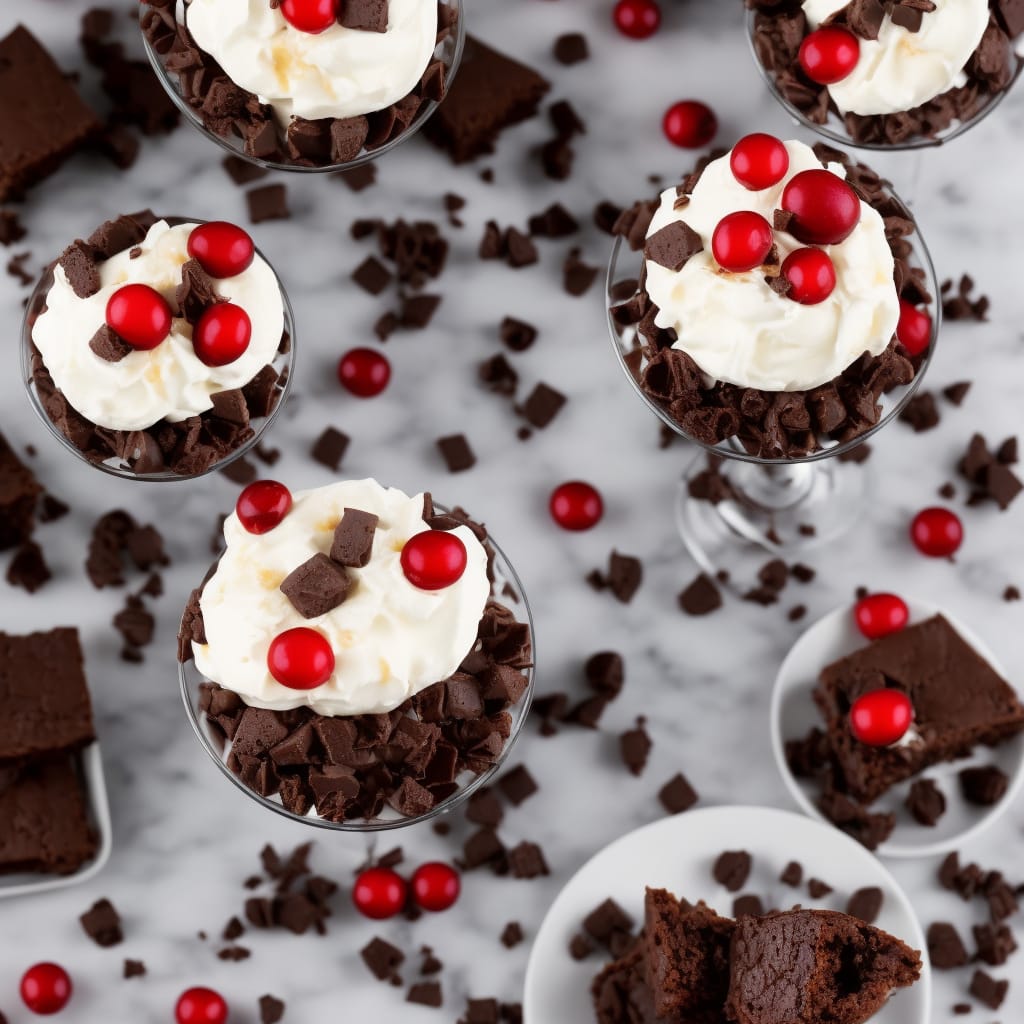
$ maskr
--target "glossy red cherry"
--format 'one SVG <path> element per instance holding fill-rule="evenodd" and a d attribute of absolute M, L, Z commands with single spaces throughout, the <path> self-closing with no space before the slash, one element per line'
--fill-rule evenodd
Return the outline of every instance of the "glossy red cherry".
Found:
<path fill-rule="evenodd" d="M 248 348 L 252 333 L 251 319 L 243 308 L 230 302 L 216 303 L 203 312 L 193 331 L 193 347 L 197 357 L 207 366 L 217 367 L 230 364 L 242 356 Z"/>
<path fill-rule="evenodd" d="M 846 239 L 858 224 L 861 216 L 861 205 L 858 196 L 844 180 L 826 169 L 799 172 L 786 184 L 781 201 L 781 208 L 793 214 L 787 231 L 805 244 L 824 245 L 836 244 Z"/>
<path fill-rule="evenodd" d="M 340 383 L 353 395 L 364 398 L 377 396 L 387 387 L 391 374 L 391 367 L 388 359 L 382 353 L 370 348 L 361 347 L 348 350 L 338 362 L 337 375 Z"/>
<path fill-rule="evenodd" d="M 854 609 L 855 621 L 860 632 L 869 639 L 877 639 L 904 629 L 909 622 L 909 608 L 899 596 L 889 593 L 875 593 L 867 596 L 858 601 Z"/>
<path fill-rule="evenodd" d="M 187 248 L 189 255 L 197 260 L 211 277 L 222 279 L 235 276 L 243 272 L 253 263 L 255 252 L 253 240 L 246 231 L 234 224 L 223 221 L 214 221 L 196 227 L 189 236 Z"/>
<path fill-rule="evenodd" d="M 685 100 L 675 104 L 666 111 L 663 120 L 663 131 L 670 143 L 683 148 L 700 148 L 708 145 L 717 133 L 718 125 L 716 115 L 706 104 L 695 100 Z"/>
<path fill-rule="evenodd" d="M 225 1000 L 214 990 L 203 987 L 195 987 L 187 990 L 180 996 L 175 1009 L 176 1024 L 226 1024 L 229 1014 L 229 1009 Z"/>
<path fill-rule="evenodd" d="M 784 143 L 774 136 L 763 133 L 754 133 L 744 137 L 735 145 L 730 156 L 730 166 L 735 179 L 747 189 L 753 191 L 763 190 L 779 183 L 787 172 L 790 164 L 789 155 Z"/>
<path fill-rule="evenodd" d="M 806 75 L 816 83 L 826 85 L 841 81 L 850 75 L 857 65 L 860 55 L 860 44 L 857 36 L 843 28 L 832 26 L 820 28 L 812 32 L 803 40 L 799 52 L 799 61 Z"/>
<path fill-rule="evenodd" d="M 461 883 L 459 875 L 450 865 L 440 862 L 430 862 L 422 865 L 413 874 L 411 883 L 414 899 L 421 909 L 432 912 L 446 911 L 456 903 L 461 890 Z"/>
<path fill-rule="evenodd" d="M 618 0 L 613 9 L 613 20 L 617 28 L 623 35 L 633 39 L 646 39 L 658 30 L 661 20 L 661 12 L 658 4 L 651 0 Z"/>
<path fill-rule="evenodd" d="M 950 557 L 958 550 L 962 543 L 964 534 L 963 526 L 959 518 L 950 510 L 940 507 L 931 507 L 923 510 L 914 517 L 911 526 L 911 537 L 914 544 L 921 553 L 930 557 Z"/>
<path fill-rule="evenodd" d="M 603 514 L 603 503 L 600 493 L 590 484 L 580 481 L 571 481 L 562 484 L 555 488 L 550 496 L 549 507 L 550 513 L 555 522 L 564 529 L 572 531 L 582 531 L 590 529 L 599 522 Z"/>
<path fill-rule="evenodd" d="M 391 869 L 377 866 L 367 869 L 358 876 L 352 894 L 352 900 L 357 910 L 366 917 L 375 920 L 383 920 L 395 916 L 404 909 L 407 897 L 407 885 L 403 878 Z"/>
<path fill-rule="evenodd" d="M 716 227 L 712 237 L 712 251 L 715 259 L 724 270 L 737 273 L 749 271 L 762 265 L 770 252 L 774 240 L 771 226 L 763 216 L 751 211 L 738 211 L 725 216 Z"/>
<path fill-rule="evenodd" d="M 284 0 L 279 7 L 285 20 L 294 28 L 307 33 L 316 34 L 322 33 L 337 22 L 337 0 Z"/>
<path fill-rule="evenodd" d="M 896 332 L 898 340 L 911 356 L 917 356 L 925 352 L 930 345 L 933 327 L 932 320 L 927 311 L 918 308 L 901 298 L 899 302 L 900 313 Z"/>
<path fill-rule="evenodd" d="M 439 590 L 452 585 L 460 579 L 466 569 L 468 558 L 465 546 L 459 537 L 452 532 L 437 530 L 428 530 L 411 537 L 403 547 L 400 560 L 403 571 L 408 581 L 414 586 L 424 590 Z"/>
<path fill-rule="evenodd" d="M 311 690 L 326 683 L 334 671 L 335 657 L 328 640 L 319 631 L 306 627 L 296 627 L 277 635 L 268 648 L 267 663 L 270 673 L 277 682 L 290 689 L 301 690 Z"/>
<path fill-rule="evenodd" d="M 30 967 L 21 978 L 20 991 L 23 1002 L 30 1011 L 39 1015 L 53 1015 L 64 1009 L 71 997 L 73 989 L 71 978 L 63 968 L 54 963 L 42 962 Z"/>
<path fill-rule="evenodd" d="M 789 281 L 790 287 L 786 294 L 788 298 L 802 305 L 814 305 L 825 301 L 834 291 L 837 279 L 834 265 L 827 253 L 817 248 L 801 248 L 790 253 L 782 264 L 781 273 Z"/>
<path fill-rule="evenodd" d="M 132 347 L 139 350 L 152 350 L 166 339 L 171 330 L 172 313 L 169 305 L 160 293 L 147 285 L 135 283 L 123 286 L 111 295 L 106 306 L 105 319 L 113 331 Z"/>
<path fill-rule="evenodd" d="M 885 688 L 865 693 L 853 703 L 849 716 L 850 728 L 855 738 L 866 745 L 877 747 L 890 746 L 904 737 L 913 722 L 913 707 L 907 695 L 898 690 Z"/>
<path fill-rule="evenodd" d="M 248 485 L 239 495 L 236 505 L 236 514 L 242 526 L 247 532 L 259 535 L 264 534 L 278 526 L 292 507 L 292 497 L 287 487 L 279 482 L 271 480 L 261 480 Z"/>

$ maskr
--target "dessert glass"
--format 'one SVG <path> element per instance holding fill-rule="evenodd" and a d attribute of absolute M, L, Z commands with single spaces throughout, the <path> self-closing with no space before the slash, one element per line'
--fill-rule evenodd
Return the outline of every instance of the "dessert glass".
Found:
<path fill-rule="evenodd" d="M 228 454 L 197 474 L 179 474 L 168 469 L 149 473 L 138 473 L 114 456 L 102 461 L 96 461 L 75 445 L 56 425 L 47 412 L 33 375 L 33 360 L 37 352 L 32 339 L 32 328 L 45 306 L 45 300 L 54 282 L 55 261 L 43 273 L 28 301 L 22 326 L 20 351 L 21 371 L 30 402 L 34 410 L 60 444 L 70 453 L 94 468 L 119 478 L 148 482 L 168 482 L 195 479 L 225 468 L 255 447 L 278 416 L 288 396 L 294 371 L 295 329 L 293 312 L 284 286 L 269 260 L 257 247 L 256 252 L 274 272 L 280 292 L 284 316 L 284 338 L 289 339 L 283 350 L 279 348 L 271 365 L 283 379 L 275 406 L 267 416 L 249 421 L 254 435 Z M 200 218 L 164 217 L 171 227 L 186 223 L 203 224 Z"/>
<path fill-rule="evenodd" d="M 886 183 L 886 193 L 900 205 L 902 214 L 916 226 L 907 239 L 913 246 L 909 264 L 924 269 L 931 302 L 932 333 L 929 346 L 920 358 L 914 380 L 881 396 L 882 413 L 876 425 L 844 443 L 819 437 L 821 448 L 799 458 L 766 458 L 748 453 L 735 436 L 712 446 L 689 436 L 664 407 L 652 399 L 641 386 L 640 375 L 646 360 L 636 325 L 623 326 L 612 316 L 611 308 L 624 300 L 629 283 L 636 284 L 643 264 L 643 253 L 632 253 L 621 237 L 615 238 L 606 280 L 605 297 L 612 348 L 633 388 L 668 429 L 699 446 L 701 450 L 682 475 L 675 508 L 676 525 L 690 554 L 706 573 L 735 568 L 743 553 L 792 559 L 809 549 L 833 541 L 860 520 L 869 492 L 869 478 L 864 465 L 853 464 L 855 449 L 900 413 L 919 386 L 933 355 L 941 320 L 938 284 L 931 259 L 910 211 Z M 710 469 L 720 476 L 730 496 L 716 502 L 693 496 L 690 485 Z"/>
<path fill-rule="evenodd" d="M 401 828 L 435 819 L 452 811 L 492 779 L 506 761 L 527 719 L 534 693 L 536 653 L 534 622 L 523 586 L 511 563 L 489 535 L 486 544 L 493 553 L 491 564 L 492 595 L 499 597 L 529 628 L 532 655 L 531 664 L 523 670 L 527 679 L 527 687 L 519 701 L 506 709 L 512 720 L 510 733 L 494 763 L 482 773 L 474 776 L 467 772 L 459 777 L 460 788 L 425 813 L 414 817 L 401 816 L 387 805 L 379 819 L 354 819 L 337 822 L 321 818 L 313 807 L 307 815 L 298 815 L 286 809 L 278 797 L 264 797 L 248 787 L 226 764 L 229 748 L 211 728 L 201 707 L 202 685 L 208 681 L 198 670 L 193 658 L 179 663 L 180 691 L 190 723 L 200 743 L 228 779 L 246 795 L 268 809 L 293 821 L 330 831 L 372 834 Z M 435 501 L 434 510 L 443 515 L 449 510 Z"/>
<path fill-rule="evenodd" d="M 405 130 L 387 142 L 371 150 L 363 150 L 354 158 L 345 162 L 311 166 L 265 159 L 246 154 L 242 139 L 236 135 L 224 136 L 211 131 L 183 95 L 178 75 L 165 67 L 165 56 L 157 53 L 143 31 L 142 36 L 146 53 L 160 83 L 188 122 L 205 136 L 232 155 L 267 169 L 310 174 L 337 172 L 354 169 L 371 162 L 395 148 L 418 132 L 435 111 L 440 102 L 433 100 L 424 101 L 413 120 Z M 457 16 L 453 29 L 435 48 L 432 59 L 444 62 L 446 89 L 451 87 L 461 63 L 466 41 L 463 0 L 444 0 L 445 5 L 452 9 Z M 175 16 L 179 24 L 184 24 L 185 0 L 174 0 Z M 151 8 L 145 2 L 140 5 L 140 20 Z"/>

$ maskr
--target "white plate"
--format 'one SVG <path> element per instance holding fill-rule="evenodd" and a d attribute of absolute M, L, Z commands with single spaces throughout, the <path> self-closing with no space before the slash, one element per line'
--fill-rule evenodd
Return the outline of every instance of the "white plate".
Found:
<path fill-rule="evenodd" d="M 74 874 L 62 876 L 27 873 L 0 875 L 0 898 L 36 894 L 80 884 L 92 878 L 101 871 L 109 859 L 112 848 L 112 828 L 100 747 L 98 742 L 94 742 L 80 753 L 78 757 L 86 792 L 87 813 L 98 836 L 98 845 L 95 857 L 81 866 Z"/>
<path fill-rule="evenodd" d="M 993 749 L 981 747 L 973 757 L 931 767 L 921 774 L 934 780 L 947 798 L 947 810 L 934 827 L 918 825 L 903 805 L 912 780 L 893 788 L 872 805 L 872 810 L 896 813 L 898 823 L 890 839 L 879 847 L 878 854 L 900 858 L 929 856 L 952 852 L 997 819 L 1011 804 L 1024 779 L 1024 733 Z M 772 698 L 771 727 L 773 750 L 778 767 L 797 804 L 810 816 L 824 820 L 815 803 L 821 788 L 815 780 L 797 779 L 789 769 L 784 752 L 785 740 L 803 738 L 812 726 L 822 726 L 822 719 L 811 695 L 821 668 L 866 645 L 867 641 L 856 627 L 852 605 L 839 608 L 814 624 L 797 641 L 779 670 Z M 957 774 L 965 767 L 992 764 L 998 766 L 1012 780 L 1003 799 L 990 808 L 971 806 L 960 794 Z M 1005 678 L 1005 673 L 989 648 L 964 625 L 943 611 L 944 615 L 962 637 Z M 911 624 L 920 623 L 941 611 L 926 602 L 908 601 Z"/>
<path fill-rule="evenodd" d="M 742 892 L 760 895 L 766 906 L 790 907 L 796 903 L 842 910 L 850 893 L 864 886 L 880 886 L 886 899 L 876 924 L 922 952 L 922 979 L 910 989 L 898 992 L 872 1020 L 872 1024 L 929 1024 L 931 981 L 923 933 L 907 898 L 887 870 L 862 846 L 830 827 L 791 812 L 755 807 L 718 807 L 687 812 L 658 821 L 617 840 L 584 865 L 557 897 L 542 925 L 530 955 L 524 997 L 524 1017 L 528 1024 L 594 1024 L 595 1019 L 589 984 L 607 959 L 593 956 L 579 963 L 570 957 L 567 946 L 588 913 L 610 896 L 638 922 L 642 920 L 645 886 L 663 887 L 692 901 L 702 899 L 721 913 L 730 914 L 734 896 L 712 879 L 712 865 L 722 851 L 746 849 L 753 857 L 752 873 Z M 833 885 L 835 892 L 823 902 L 810 901 L 806 888 L 790 888 L 777 880 L 790 859 L 802 862 L 805 879 L 816 876 Z"/>

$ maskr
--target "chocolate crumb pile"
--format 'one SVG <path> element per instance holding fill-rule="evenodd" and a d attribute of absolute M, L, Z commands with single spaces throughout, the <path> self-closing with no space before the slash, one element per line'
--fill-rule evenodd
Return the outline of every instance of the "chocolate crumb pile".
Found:
<path fill-rule="evenodd" d="M 707 385 L 699 365 L 684 352 L 672 347 L 677 340 L 674 330 L 660 328 L 654 323 L 658 312 L 640 280 L 623 284 L 610 313 L 620 332 L 636 327 L 638 346 L 626 360 L 647 396 L 673 419 L 686 435 L 708 446 L 734 439 L 748 454 L 761 458 L 796 459 L 836 444 L 850 443 L 876 426 L 883 415 L 882 396 L 915 380 L 922 357 L 910 357 L 895 338 L 880 356 L 863 355 L 834 380 L 807 392 L 770 392 L 718 382 Z M 913 220 L 876 173 L 842 153 L 818 142 L 813 148 L 821 163 L 840 162 L 846 168 L 847 181 L 862 200 L 880 213 L 884 220 L 886 237 L 895 259 L 894 281 L 900 297 L 913 305 L 932 302 L 923 268 L 911 265 Z M 649 240 L 645 237 L 658 204 L 656 200 L 639 202 L 621 213 L 612 228 L 633 250 L 679 270 L 700 245 L 700 238 L 684 224 L 672 224 Z M 690 195 L 711 160 L 723 155 L 720 151 L 703 158 L 679 187 L 680 198 Z"/>

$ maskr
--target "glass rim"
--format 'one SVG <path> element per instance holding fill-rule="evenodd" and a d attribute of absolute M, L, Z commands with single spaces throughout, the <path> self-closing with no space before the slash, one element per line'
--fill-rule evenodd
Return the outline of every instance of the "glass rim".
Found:
<path fill-rule="evenodd" d="M 1014 53 L 1016 60 L 1016 71 L 1007 86 L 998 93 L 990 94 L 988 99 L 975 113 L 965 120 L 951 123 L 948 127 L 934 136 L 917 135 L 900 143 L 880 142 L 857 142 L 844 127 L 842 131 L 827 124 L 819 124 L 811 120 L 781 93 L 774 73 L 764 66 L 756 50 L 754 31 L 755 19 L 760 12 L 749 8 L 745 12 L 748 45 L 755 64 L 773 97 L 799 125 L 838 145 L 876 152 L 894 152 L 930 149 L 950 143 L 981 123 L 1000 105 L 1024 71 L 1024 56 Z M 829 120 L 844 124 L 841 117 L 829 109 Z"/>
<path fill-rule="evenodd" d="M 294 377 L 296 354 L 296 336 L 294 312 L 286 289 L 274 265 L 254 243 L 254 251 L 269 267 L 277 283 L 282 301 L 284 322 L 282 337 L 287 334 L 289 341 L 288 351 L 283 353 L 277 350 L 272 364 L 284 359 L 282 370 L 287 370 L 286 378 L 274 407 L 266 417 L 262 417 L 252 437 L 199 473 L 180 474 L 165 470 L 154 473 L 137 473 L 128 468 L 92 460 L 60 430 L 44 409 L 36 388 L 32 370 L 34 313 L 40 300 L 45 298 L 53 284 L 56 259 L 43 270 L 29 297 L 22 317 L 19 362 L 26 394 L 33 411 L 65 449 L 91 468 L 120 479 L 157 484 L 196 480 L 224 469 L 251 451 L 259 443 L 276 420 L 290 395 Z M 210 222 L 199 217 L 158 216 L 157 221 L 162 220 L 173 226 L 189 223 L 201 225 Z"/>
<path fill-rule="evenodd" d="M 767 467 L 802 465 L 844 455 L 861 445 L 899 414 L 921 385 L 934 356 L 942 321 L 942 302 L 934 264 L 915 217 L 887 180 L 881 181 L 888 196 L 897 202 L 905 215 L 914 224 L 914 232 L 908 237 L 913 240 L 914 263 L 924 269 L 932 301 L 930 311 L 932 322 L 931 338 L 912 381 L 905 385 L 890 409 L 884 411 L 876 424 L 850 440 L 797 457 L 767 458 L 746 452 L 734 435 L 715 444 L 709 444 L 689 435 L 666 409 L 647 394 L 628 364 L 623 334 L 618 333 L 620 328 L 610 310 L 620 302 L 612 298 L 614 286 L 621 280 L 632 280 L 618 275 L 618 262 L 623 253 L 624 239 L 618 235 L 614 239 L 605 279 L 606 320 L 613 349 L 622 369 L 634 390 L 656 414 L 665 426 L 710 454 Z M 637 253 L 642 267 L 643 253 Z M 625 330 L 636 330 L 635 324 Z M 637 346 L 628 351 L 638 351 Z"/>
<path fill-rule="evenodd" d="M 527 679 L 527 686 L 520 700 L 505 710 L 514 712 L 511 731 L 494 763 L 422 815 L 390 819 L 354 819 L 337 822 L 320 817 L 313 808 L 304 816 L 289 811 L 277 797 L 265 797 L 249 787 L 228 767 L 226 755 L 230 750 L 229 740 L 219 752 L 210 736 L 202 713 L 192 699 L 202 682 L 212 682 L 201 675 L 192 656 L 185 662 L 178 661 L 179 691 L 191 727 L 200 744 L 225 776 L 241 791 L 256 802 L 288 820 L 330 832 L 363 833 L 389 832 L 434 820 L 452 811 L 489 782 L 505 764 L 522 732 L 531 710 L 535 692 L 536 672 L 536 634 L 532 610 L 520 577 L 502 549 L 488 533 L 487 543 L 494 551 L 493 566 L 499 570 L 498 577 L 513 586 L 524 614 L 515 616 L 528 627 L 531 645 L 530 664 L 523 669 Z M 434 510 L 444 515 L 450 509 L 435 501 Z M 488 601 L 496 600 L 494 586 Z"/>
<path fill-rule="evenodd" d="M 176 75 L 165 68 L 160 56 L 153 48 L 144 32 L 140 32 L 146 55 L 160 84 L 178 110 L 192 126 L 230 155 L 267 170 L 312 175 L 337 173 L 358 168 L 374 161 L 417 134 L 434 113 L 442 101 L 428 99 L 423 102 L 412 122 L 394 138 L 372 150 L 363 149 L 356 157 L 346 162 L 309 166 L 288 162 L 269 160 L 247 154 L 237 136 L 224 136 L 212 131 L 182 96 Z M 446 71 L 445 85 L 447 94 L 460 68 L 466 45 L 465 8 L 463 0 L 443 0 L 447 5 L 455 8 L 458 14 L 454 34 L 454 47 L 449 61 L 445 61 Z M 144 0 L 140 5 L 140 22 L 151 6 Z M 436 58 L 447 40 L 442 40 L 432 51 L 432 59 Z M 181 0 L 175 0 L 175 19 L 180 22 Z"/>

